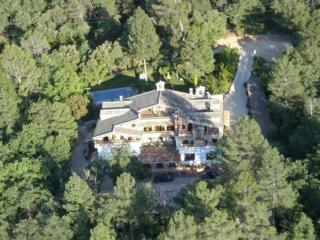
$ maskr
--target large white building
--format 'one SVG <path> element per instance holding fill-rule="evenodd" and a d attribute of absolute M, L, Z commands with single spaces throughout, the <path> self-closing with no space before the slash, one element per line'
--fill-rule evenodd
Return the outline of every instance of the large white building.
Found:
<path fill-rule="evenodd" d="M 222 136 L 224 128 L 224 118 L 223 95 L 212 95 L 205 91 L 204 87 L 200 86 L 195 89 L 190 89 L 190 93 L 186 93 L 165 89 L 165 83 L 161 81 L 156 84 L 156 90 L 149 91 L 135 96 L 110 102 L 103 102 L 100 114 L 100 118 L 97 123 L 93 138 L 94 145 L 100 156 L 106 156 L 112 152 L 112 148 L 126 146 L 139 156 L 141 161 L 145 164 L 155 165 L 164 164 L 174 164 L 197 165 L 210 163 L 215 160 L 215 156 L 217 140 Z"/>

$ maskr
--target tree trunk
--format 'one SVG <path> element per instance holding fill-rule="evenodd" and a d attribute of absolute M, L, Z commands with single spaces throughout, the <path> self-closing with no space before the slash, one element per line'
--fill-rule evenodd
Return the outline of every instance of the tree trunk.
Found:
<path fill-rule="evenodd" d="M 309 101 L 310 105 L 309 105 L 310 107 L 309 112 L 310 110 L 310 115 L 312 118 L 313 114 L 313 99 L 311 98 L 309 98 Z"/>
<path fill-rule="evenodd" d="M 147 69 L 146 60 L 145 59 L 143 60 L 144 64 L 145 78 L 146 83 L 148 80 L 147 73 Z"/>

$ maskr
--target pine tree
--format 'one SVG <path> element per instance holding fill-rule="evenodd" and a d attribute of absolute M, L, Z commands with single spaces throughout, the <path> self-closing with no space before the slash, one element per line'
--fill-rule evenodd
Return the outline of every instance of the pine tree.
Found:
<path fill-rule="evenodd" d="M 183 208 L 187 214 L 193 215 L 198 222 L 202 221 L 206 217 L 211 216 L 213 211 L 215 210 L 219 202 L 223 189 L 220 185 L 212 189 L 209 188 L 207 182 L 201 181 L 193 185 L 184 191 L 179 197 L 178 202 Z"/>
<path fill-rule="evenodd" d="M 225 204 L 228 206 L 228 209 L 232 214 L 234 216 L 242 222 L 246 213 L 257 200 L 258 194 L 258 187 L 257 183 L 250 172 L 244 170 L 239 173 L 236 177 L 231 180 L 226 187 L 227 201 Z"/>
<path fill-rule="evenodd" d="M 192 6 L 189 1 L 178 0 L 174 1 L 168 0 L 159 1 L 151 0 L 146 1 L 148 7 L 147 8 L 148 13 L 156 20 L 157 24 L 162 30 L 162 36 L 168 41 L 164 41 L 164 44 L 169 41 L 172 48 L 179 48 L 182 40 L 187 32 L 190 24 L 189 16 L 192 10 Z"/>
<path fill-rule="evenodd" d="M 89 86 L 93 86 L 97 84 L 106 79 L 112 72 L 116 67 L 116 61 L 123 57 L 123 53 L 121 47 L 116 43 L 112 44 L 107 42 L 97 47 L 90 55 L 88 60 L 82 70 L 82 74 L 85 78 L 86 82 Z"/>
<path fill-rule="evenodd" d="M 196 240 L 197 238 L 197 226 L 192 216 L 185 215 L 182 210 L 178 210 L 173 216 L 170 220 L 168 225 L 168 229 L 164 232 L 160 234 L 161 235 L 157 238 L 160 240 L 173 240 L 171 239 L 180 240 L 186 240 L 184 239 L 192 240 Z"/>
<path fill-rule="evenodd" d="M 271 103 L 286 110 L 296 110 L 297 106 L 300 107 L 303 103 L 304 88 L 301 82 L 300 72 L 302 68 L 295 64 L 291 58 L 290 60 L 290 52 L 288 52 L 278 60 L 272 68 L 271 74 L 271 78 L 268 88 L 271 93 L 270 98 Z"/>
<path fill-rule="evenodd" d="M 199 232 L 200 239 L 208 240 L 212 239 L 219 240 L 226 240 L 224 239 L 233 240 L 238 240 L 240 234 L 239 230 L 235 221 L 230 219 L 228 215 L 225 211 L 215 210 L 214 210 L 210 216 L 205 218 L 205 221 L 199 227 Z"/>
<path fill-rule="evenodd" d="M 92 192 L 87 183 L 78 176 L 76 175 L 72 175 L 74 176 L 71 176 L 67 184 L 66 185 L 64 195 L 64 201 L 65 203 L 63 207 L 68 213 L 72 214 L 76 213 L 80 211 L 84 211 L 88 212 L 91 211 L 94 203 L 94 197 Z"/>
<path fill-rule="evenodd" d="M 257 202 L 251 205 L 251 206 L 245 214 L 244 220 L 245 221 L 241 222 L 240 226 L 242 230 L 242 236 L 240 236 L 244 239 L 251 240 L 259 239 L 263 240 L 274 239 L 276 238 L 276 228 L 272 227 L 269 221 L 270 214 L 267 209 L 267 207 L 263 204 L 259 202 Z"/>
<path fill-rule="evenodd" d="M 219 156 L 225 169 L 227 173 L 228 177 L 235 176 L 244 170 L 249 170 L 254 173 L 254 176 L 256 176 L 257 172 L 261 165 L 261 159 L 265 152 L 269 147 L 269 145 L 262 135 L 258 124 L 253 120 L 245 117 L 239 119 L 230 129 L 226 130 L 224 135 L 220 142 L 219 149 Z"/>
<path fill-rule="evenodd" d="M 11 132 L 14 125 L 19 116 L 19 111 L 18 107 L 19 99 L 15 91 L 13 83 L 7 77 L 2 74 L 0 74 L 0 135 L 4 135 Z"/>
<path fill-rule="evenodd" d="M 151 20 L 145 12 L 139 7 L 135 12 L 133 16 L 128 20 L 126 28 L 127 29 L 127 33 L 125 37 L 127 46 L 130 53 L 134 55 L 138 59 L 144 61 L 145 69 L 145 73 L 147 73 L 146 68 L 146 61 L 153 59 L 159 54 L 159 50 L 161 45 L 159 38 L 156 32 L 153 24 Z"/>
<path fill-rule="evenodd" d="M 110 226 L 106 226 L 105 224 L 101 223 L 100 223 L 94 227 L 90 232 L 90 240 L 104 240 L 106 239 L 110 240 L 114 240 L 116 239 L 116 235 L 114 231 Z"/>
<path fill-rule="evenodd" d="M 280 156 L 276 149 L 268 149 L 265 153 L 262 160 L 262 165 L 259 171 L 259 194 L 261 199 L 272 212 L 272 221 L 274 225 L 275 212 L 277 208 L 281 207 L 288 208 L 292 208 L 295 204 L 296 198 L 296 194 L 287 180 L 288 176 L 288 168 L 286 167 L 282 156 Z"/>
<path fill-rule="evenodd" d="M 298 219 L 294 225 L 292 231 L 291 239 L 294 240 L 298 240 L 302 239 L 307 240 L 315 240 L 316 238 L 314 230 L 314 227 L 311 219 L 307 217 L 304 213 L 301 213 Z"/>
<path fill-rule="evenodd" d="M 36 63 L 32 56 L 30 52 L 26 51 L 15 45 L 7 45 L 0 56 L 0 62 L 2 71 L 10 78 L 18 91 L 18 95 L 26 96 L 31 93 L 39 90 L 39 78 L 41 73 L 39 69 L 36 65 Z"/>

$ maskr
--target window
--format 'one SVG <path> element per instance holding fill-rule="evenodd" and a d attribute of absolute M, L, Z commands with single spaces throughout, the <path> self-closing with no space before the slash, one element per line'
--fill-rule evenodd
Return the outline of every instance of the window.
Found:
<path fill-rule="evenodd" d="M 162 163 L 157 163 L 156 166 L 156 168 L 164 168 L 164 167 Z"/>
<path fill-rule="evenodd" d="M 193 153 L 189 153 L 185 155 L 185 161 L 194 161 L 195 159 L 195 154 Z"/>
<path fill-rule="evenodd" d="M 157 131 L 165 131 L 165 128 L 162 126 L 156 126 L 155 129 Z"/>
<path fill-rule="evenodd" d="M 107 136 L 103 138 L 103 141 L 108 142 L 109 141 L 109 137 Z"/>
<path fill-rule="evenodd" d="M 168 167 L 171 168 L 176 168 L 177 166 L 177 164 L 175 163 L 169 163 Z"/>
<path fill-rule="evenodd" d="M 134 127 L 132 128 L 136 127 L 136 124 L 131 124 L 131 127 Z"/>
<path fill-rule="evenodd" d="M 172 125 L 168 126 L 167 127 L 167 131 L 174 131 L 174 126 Z"/>
<path fill-rule="evenodd" d="M 151 164 L 143 164 L 144 168 L 149 169 L 153 168 L 152 167 Z"/>
<path fill-rule="evenodd" d="M 206 154 L 206 159 L 209 160 L 213 160 L 217 158 L 217 156 L 216 152 L 210 152 Z"/>
<path fill-rule="evenodd" d="M 124 140 L 124 136 L 120 136 L 120 140 Z"/>
<path fill-rule="evenodd" d="M 144 132 L 151 132 L 152 130 L 152 128 L 150 127 L 144 127 Z"/>

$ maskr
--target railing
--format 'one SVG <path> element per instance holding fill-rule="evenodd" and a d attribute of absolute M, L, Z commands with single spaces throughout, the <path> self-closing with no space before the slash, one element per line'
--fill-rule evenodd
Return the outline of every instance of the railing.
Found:
<path fill-rule="evenodd" d="M 95 140 L 94 143 L 98 145 L 123 145 L 136 142 L 140 142 L 140 140 L 129 140 L 126 139 L 122 140 L 113 140 L 107 141 L 99 140 Z"/>
<path fill-rule="evenodd" d="M 203 151 L 208 152 L 217 150 L 216 149 L 216 145 L 211 143 L 206 143 L 205 145 L 201 146 L 198 145 L 194 143 L 195 144 L 183 144 L 180 139 L 176 137 L 176 147 L 177 149 L 180 153 L 185 152 L 190 152 L 194 153 L 196 152 Z"/>

